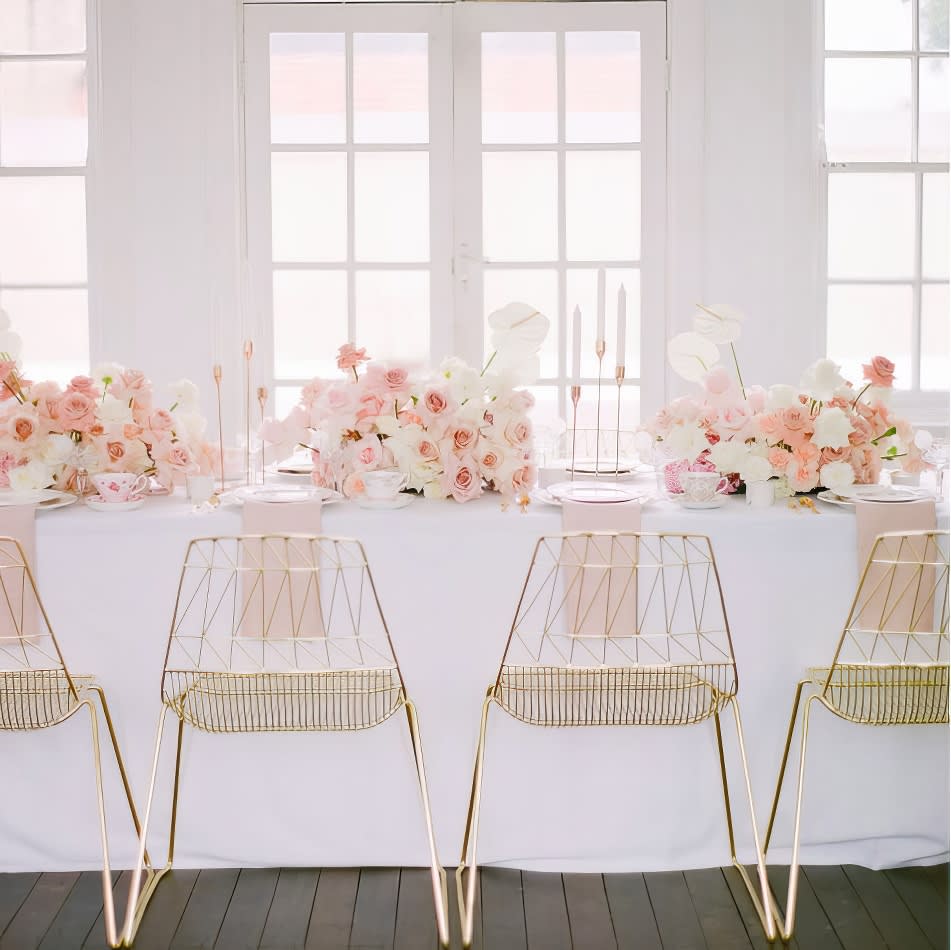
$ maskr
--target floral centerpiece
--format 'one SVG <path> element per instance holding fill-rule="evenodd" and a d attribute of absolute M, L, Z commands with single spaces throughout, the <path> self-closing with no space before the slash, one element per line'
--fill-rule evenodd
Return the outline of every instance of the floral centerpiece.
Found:
<path fill-rule="evenodd" d="M 111 364 L 99 368 L 90 376 L 77 376 L 64 388 L 52 381 L 30 381 L 22 376 L 14 359 L 0 360 L 0 487 L 21 490 L 52 488 L 67 491 L 80 491 L 78 473 L 123 472 L 152 475 L 166 489 L 183 481 L 187 474 L 214 472 L 216 454 L 204 439 L 205 421 L 198 410 L 198 388 L 186 379 L 172 386 L 174 400 L 168 409 L 156 406 L 152 383 L 139 371 Z"/>
<path fill-rule="evenodd" d="M 727 306 L 699 307 L 692 332 L 678 334 L 668 342 L 668 356 L 675 373 L 701 386 L 698 395 L 680 397 L 661 410 L 646 427 L 662 455 L 668 459 L 664 467 L 665 485 L 670 492 L 680 493 L 679 473 L 685 470 L 717 472 L 728 478 L 733 492 L 745 482 L 773 480 L 777 496 L 810 492 L 819 487 L 840 491 L 852 485 L 878 482 L 884 461 L 894 462 L 913 474 L 929 467 L 922 457 L 930 441 L 930 433 L 915 430 L 888 407 L 895 377 L 895 365 L 883 356 L 875 356 L 863 367 L 864 379 L 859 385 L 845 379 L 834 361 L 821 358 L 806 370 L 798 385 L 745 386 L 734 347 L 741 331 L 743 316 Z M 720 364 L 721 346 L 729 346 L 731 368 Z"/>
<path fill-rule="evenodd" d="M 406 488 L 432 498 L 451 498 L 464 503 L 489 490 L 500 493 L 504 506 L 514 501 L 524 503 L 535 480 L 532 425 L 528 415 L 535 399 L 522 386 L 535 380 L 538 373 L 538 352 L 548 330 L 548 319 L 527 304 L 511 304 L 489 316 L 494 352 L 481 371 L 454 357 L 444 361 L 437 370 L 415 374 L 403 365 L 371 362 L 365 350 L 348 343 L 340 347 L 336 363 L 346 376 L 336 380 L 315 378 L 303 388 L 299 402 L 284 420 L 266 420 L 261 436 L 279 454 L 288 454 L 298 445 L 310 448 L 314 464 L 313 480 L 318 486 L 340 487 L 348 497 L 363 493 L 362 474 L 379 469 L 398 469 L 406 478 Z"/>

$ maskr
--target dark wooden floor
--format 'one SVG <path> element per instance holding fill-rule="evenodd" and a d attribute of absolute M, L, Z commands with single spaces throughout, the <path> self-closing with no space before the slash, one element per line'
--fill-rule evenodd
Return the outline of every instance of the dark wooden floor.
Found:
<path fill-rule="evenodd" d="M 289 950 L 293 948 L 431 950 L 437 945 L 427 871 L 416 869 L 246 869 L 173 872 L 158 889 L 134 945 L 141 950 L 211 948 L 226 950 Z M 485 868 L 482 873 L 475 945 L 490 950 L 528 947 L 534 950 L 693 950 L 767 947 L 739 877 L 733 869 L 637 874 L 547 874 Z M 854 866 L 808 867 L 801 882 L 795 947 L 805 950 L 948 949 L 949 889 L 947 864 L 931 868 L 911 868 L 877 872 Z M 98 873 L 0 874 L 0 950 L 69 950 L 105 946 Z M 121 901 L 128 875 L 116 875 L 116 900 Z M 775 869 L 774 886 L 785 892 L 785 872 Z M 453 912 L 453 946 L 460 946 Z"/>

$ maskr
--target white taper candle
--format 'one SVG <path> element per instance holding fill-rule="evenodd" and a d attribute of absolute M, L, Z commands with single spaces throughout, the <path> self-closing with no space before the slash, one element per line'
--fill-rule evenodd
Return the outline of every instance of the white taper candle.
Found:
<path fill-rule="evenodd" d="M 581 315 L 580 308 L 576 306 L 573 312 L 572 335 L 572 383 L 575 385 L 580 385 L 581 373 Z"/>
<path fill-rule="evenodd" d="M 606 277 L 604 268 L 599 268 L 597 276 L 597 331 L 596 342 L 605 340 L 605 281 Z"/>
<path fill-rule="evenodd" d="M 625 366 L 626 346 L 626 292 L 623 284 L 619 287 L 617 303 L 617 345 L 616 366 Z"/>

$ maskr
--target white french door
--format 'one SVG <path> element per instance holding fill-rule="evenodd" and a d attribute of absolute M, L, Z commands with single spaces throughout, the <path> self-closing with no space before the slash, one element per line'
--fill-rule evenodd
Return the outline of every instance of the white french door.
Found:
<path fill-rule="evenodd" d="M 333 374 L 336 346 L 352 339 L 376 358 L 431 363 L 455 354 L 476 365 L 487 356 L 487 314 L 513 299 L 532 303 L 552 320 L 536 391 L 541 419 L 565 414 L 571 312 L 577 304 L 583 312 L 583 388 L 590 389 L 598 372 L 594 353 L 597 271 L 606 270 L 607 354 L 604 411 L 613 421 L 616 295 L 621 283 L 626 289 L 628 326 L 621 424 L 636 425 L 642 399 L 655 406 L 663 397 L 666 122 L 664 3 L 534 2 L 443 4 L 260 4 L 245 6 L 245 120 L 247 249 L 252 307 L 264 318 L 264 357 L 272 369 L 280 409 L 294 401 L 298 387 L 313 375 Z M 595 405 L 593 398 L 582 397 L 582 416 Z"/>

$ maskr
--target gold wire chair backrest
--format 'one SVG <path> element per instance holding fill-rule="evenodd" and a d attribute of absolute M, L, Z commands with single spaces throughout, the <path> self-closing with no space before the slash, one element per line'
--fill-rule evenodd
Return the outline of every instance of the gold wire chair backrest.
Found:
<path fill-rule="evenodd" d="M 500 704 L 518 718 L 541 724 L 634 724 L 695 722 L 715 713 L 737 689 L 736 668 L 717 570 L 708 538 L 701 536 L 635 533 L 583 533 L 543 537 L 538 541 L 509 636 L 494 691 Z"/>
<path fill-rule="evenodd" d="M 163 700 L 189 722 L 210 731 L 226 731 L 366 728 L 390 716 L 405 699 L 402 680 L 362 546 L 356 541 L 320 536 L 242 536 L 196 539 L 190 543 L 184 561 L 163 676 Z"/>
<path fill-rule="evenodd" d="M 59 722 L 71 711 L 78 699 L 77 687 L 67 670 L 21 546 L 14 538 L 0 536 L 0 729 L 40 728 Z"/>

